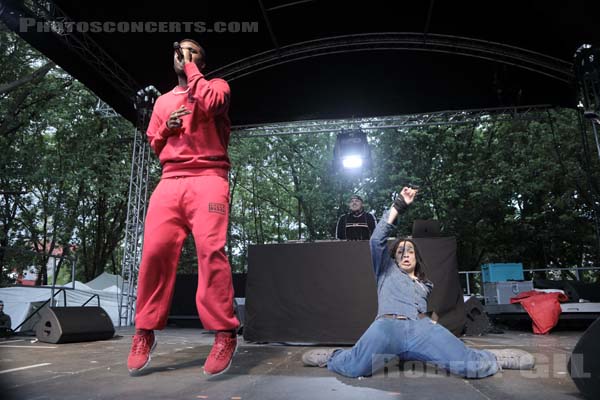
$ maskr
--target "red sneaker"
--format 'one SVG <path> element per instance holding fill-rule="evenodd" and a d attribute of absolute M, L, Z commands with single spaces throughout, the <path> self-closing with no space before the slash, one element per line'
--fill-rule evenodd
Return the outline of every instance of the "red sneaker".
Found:
<path fill-rule="evenodd" d="M 218 375 L 227 371 L 231 365 L 233 356 L 237 349 L 237 336 L 235 332 L 227 331 L 218 331 L 215 335 L 215 341 L 204 366 L 204 374 L 209 375 Z"/>
<path fill-rule="evenodd" d="M 149 365 L 151 357 L 150 355 L 157 345 L 153 331 L 141 330 L 137 330 L 133 337 L 132 346 L 128 358 L 127 366 L 130 374 L 134 374 L 142 370 Z"/>

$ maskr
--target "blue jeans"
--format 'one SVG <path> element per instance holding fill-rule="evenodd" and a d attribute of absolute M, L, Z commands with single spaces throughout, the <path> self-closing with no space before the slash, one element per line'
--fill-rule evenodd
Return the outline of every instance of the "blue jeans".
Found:
<path fill-rule="evenodd" d="M 484 350 L 476 350 L 468 347 L 445 328 L 428 318 L 416 320 L 399 320 L 382 318 L 375 320 L 352 348 L 348 350 L 339 350 L 334 353 L 327 364 L 328 369 L 348 377 L 368 376 L 375 373 L 374 368 L 383 367 L 383 360 L 385 356 L 396 355 L 402 360 L 411 360 L 429 362 L 450 372 L 468 378 L 482 378 L 495 374 L 499 369 L 495 356 L 491 353 Z"/>

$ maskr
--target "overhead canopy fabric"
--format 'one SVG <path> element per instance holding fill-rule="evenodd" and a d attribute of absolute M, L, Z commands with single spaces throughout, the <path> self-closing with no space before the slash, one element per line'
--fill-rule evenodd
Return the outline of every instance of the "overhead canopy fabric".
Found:
<path fill-rule="evenodd" d="M 130 94 L 151 84 L 164 93 L 176 84 L 172 66 L 172 43 L 186 37 L 198 40 L 207 50 L 207 73 L 212 76 L 225 75 L 232 87 L 231 117 L 234 124 L 257 123 L 309 119 L 379 116 L 457 109 L 533 104 L 552 104 L 573 107 L 577 102 L 569 80 L 569 67 L 576 49 L 583 43 L 600 44 L 600 33 L 598 27 L 599 3 L 591 0 L 551 3 L 540 1 L 466 2 L 400 2 L 373 1 L 359 4 L 337 1 L 286 1 L 282 0 L 199 2 L 186 2 L 184 6 L 166 7 L 162 4 L 139 1 L 117 1 L 87 2 L 83 8 L 77 0 L 54 0 L 60 8 L 51 10 L 45 19 L 56 20 L 66 17 L 75 22 L 115 23 L 113 32 L 62 34 L 37 32 L 35 28 L 22 29 L 23 18 L 34 15 L 20 0 L 4 0 L 0 9 L 1 17 L 10 27 L 94 91 L 118 112 L 134 122 L 135 114 Z M 173 22 L 181 24 L 166 27 L 154 24 L 140 33 L 131 33 L 133 22 Z M 86 46 L 98 45 L 89 53 L 82 52 L 79 41 Z M 244 23 L 248 23 L 249 32 L 241 32 Z M 206 32 L 221 27 L 225 32 Z M 200 22 L 200 27 L 184 23 Z"/>

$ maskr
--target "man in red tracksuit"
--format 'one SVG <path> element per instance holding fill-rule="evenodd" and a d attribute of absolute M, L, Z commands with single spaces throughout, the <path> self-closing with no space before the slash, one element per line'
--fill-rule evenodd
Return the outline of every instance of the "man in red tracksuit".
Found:
<path fill-rule="evenodd" d="M 176 271 L 183 242 L 189 233 L 193 234 L 197 251 L 199 271 L 196 305 L 204 327 L 216 331 L 214 344 L 204 366 L 204 374 L 211 375 L 225 372 L 229 367 L 237 346 L 236 331 L 240 324 L 234 314 L 232 277 L 229 263 L 224 250 L 229 210 L 229 196 L 228 173 L 230 164 L 227 151 L 230 133 L 230 120 L 227 116 L 231 89 L 223 79 L 206 80 L 201 72 L 204 66 L 204 50 L 196 41 L 186 39 L 181 42 L 182 57 L 174 53 L 174 66 L 179 86 L 157 98 L 147 132 L 150 145 L 158 156 L 163 170 L 161 180 L 151 197 L 145 223 L 143 254 L 139 271 L 135 322 L 136 330 L 128 360 L 128 369 L 133 376 L 147 366 L 157 341 L 152 331 L 165 328 L 173 294 Z"/>

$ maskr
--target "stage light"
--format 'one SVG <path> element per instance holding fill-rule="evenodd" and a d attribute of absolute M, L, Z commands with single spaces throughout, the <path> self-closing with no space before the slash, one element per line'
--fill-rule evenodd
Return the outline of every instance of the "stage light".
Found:
<path fill-rule="evenodd" d="M 359 129 L 353 130 L 344 130 L 337 135 L 334 150 L 334 168 L 338 171 L 344 170 L 347 171 L 359 171 L 365 168 L 369 168 L 371 163 L 371 156 L 366 133 Z"/>
<path fill-rule="evenodd" d="M 600 123 L 600 48 L 593 47 L 587 43 L 578 48 L 575 54 L 574 67 L 579 99 L 579 107 L 583 109 L 584 116 L 596 123 Z"/>
<path fill-rule="evenodd" d="M 590 120 L 595 140 L 597 153 L 600 160 L 600 138 L 597 127 L 600 126 L 600 48 L 594 47 L 588 44 L 584 44 L 578 48 L 575 54 L 574 66 L 579 98 L 578 108 L 582 111 L 584 117 Z"/>
<path fill-rule="evenodd" d="M 363 163 L 363 160 L 361 156 L 357 155 L 349 155 L 343 157 L 342 162 L 343 167 L 346 168 L 351 169 L 358 168 L 362 167 Z"/>

